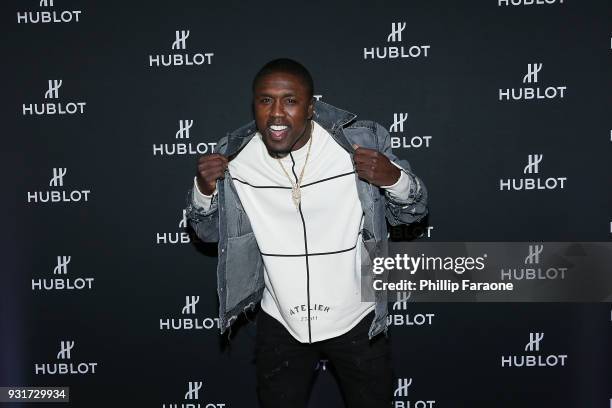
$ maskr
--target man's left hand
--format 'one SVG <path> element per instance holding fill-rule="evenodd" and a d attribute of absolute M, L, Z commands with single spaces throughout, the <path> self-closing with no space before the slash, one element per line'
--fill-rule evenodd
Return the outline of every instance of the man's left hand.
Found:
<path fill-rule="evenodd" d="M 376 150 L 364 148 L 357 145 L 352 145 L 355 149 L 353 158 L 356 171 L 359 177 L 377 186 L 389 186 L 394 184 L 398 181 L 401 174 L 399 168 L 392 164 L 388 158 L 383 154 Z"/>

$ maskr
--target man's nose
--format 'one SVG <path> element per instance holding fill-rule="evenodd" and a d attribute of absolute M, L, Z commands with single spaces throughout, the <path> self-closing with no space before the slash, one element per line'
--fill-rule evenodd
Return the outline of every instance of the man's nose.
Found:
<path fill-rule="evenodd" d="M 284 116 L 284 112 L 282 104 L 280 100 L 275 100 L 277 101 L 274 101 L 272 106 L 271 115 L 275 117 Z"/>

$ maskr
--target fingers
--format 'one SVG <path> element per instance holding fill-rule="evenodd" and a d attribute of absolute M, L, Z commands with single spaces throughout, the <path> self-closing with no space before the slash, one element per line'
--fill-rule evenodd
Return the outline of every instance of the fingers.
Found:
<path fill-rule="evenodd" d="M 356 168 L 360 169 L 371 168 L 375 168 L 381 163 L 382 159 L 380 152 L 374 151 L 376 150 L 360 148 L 355 151 L 353 158 Z"/>
<path fill-rule="evenodd" d="M 353 157 L 354 157 L 354 161 L 358 162 L 361 161 L 366 161 L 369 159 L 376 159 L 380 157 L 381 153 L 376 150 L 372 149 L 362 148 L 364 147 L 357 147 L 359 148 L 355 149 Z"/>
<path fill-rule="evenodd" d="M 379 154 L 376 150 L 364 148 L 353 143 L 353 147 L 355 150 L 353 156 L 353 160 L 355 164 L 355 170 L 359 177 L 368 181 L 372 182 L 375 177 L 377 168 L 380 162 Z"/>
<path fill-rule="evenodd" d="M 203 155 L 199 157 L 198 162 L 198 166 L 201 164 L 211 162 L 222 162 L 226 164 L 230 161 L 224 156 L 220 154 L 215 153 L 213 154 Z"/>
<path fill-rule="evenodd" d="M 365 158 L 355 158 L 354 162 L 356 166 L 356 167 L 363 168 L 376 167 L 381 163 L 381 159 L 378 157 L 371 158 L 367 157 Z"/>
<path fill-rule="evenodd" d="M 217 154 L 213 154 L 209 155 L 205 155 L 200 157 L 197 164 L 198 172 L 209 170 L 208 171 L 215 169 L 222 168 L 223 172 L 227 167 L 229 162 L 227 158 L 221 155 Z"/>
<path fill-rule="evenodd" d="M 357 169 L 356 172 L 359 177 L 369 182 L 373 183 L 375 179 L 375 171 L 370 169 Z"/>
<path fill-rule="evenodd" d="M 197 172 L 198 184 L 200 187 L 200 191 L 208 195 L 212 194 L 216 187 L 216 181 L 223 178 L 229 163 L 228 159 L 224 156 L 219 154 L 209 154 L 199 157 L 197 165 Z"/>
<path fill-rule="evenodd" d="M 218 160 L 209 160 L 211 161 L 206 161 L 198 164 L 197 168 L 199 173 L 206 172 L 217 171 L 215 170 L 220 169 L 223 173 L 227 167 L 227 162 L 222 161 Z"/>
<path fill-rule="evenodd" d="M 357 174 L 360 178 L 378 186 L 394 184 L 389 180 L 397 180 L 399 170 L 391 164 L 390 160 L 383 154 L 376 150 L 361 147 L 357 145 L 352 145 L 355 149 L 353 156 L 354 166 Z"/>
<path fill-rule="evenodd" d="M 354 145 L 352 146 L 356 149 L 355 150 L 354 154 L 358 156 L 375 156 L 379 154 L 380 154 L 380 152 L 374 149 L 365 148 L 358 145 Z"/>

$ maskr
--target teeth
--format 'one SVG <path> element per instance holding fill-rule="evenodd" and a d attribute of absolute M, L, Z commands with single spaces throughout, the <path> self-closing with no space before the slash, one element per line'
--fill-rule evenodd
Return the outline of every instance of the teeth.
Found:
<path fill-rule="evenodd" d="M 275 125 L 271 125 L 270 128 L 275 131 L 281 131 L 287 129 L 288 126 Z"/>

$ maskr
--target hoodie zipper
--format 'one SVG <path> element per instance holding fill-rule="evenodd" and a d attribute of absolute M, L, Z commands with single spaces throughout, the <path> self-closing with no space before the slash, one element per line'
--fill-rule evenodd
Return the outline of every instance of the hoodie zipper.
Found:
<path fill-rule="evenodd" d="M 308 343 L 312 343 L 311 317 L 310 308 L 310 280 L 308 252 L 307 237 L 306 226 L 303 213 L 301 207 L 301 201 L 298 206 L 298 209 L 302 223 L 303 229 L 303 234 L 305 255 L 306 277 L 307 310 L 308 330 Z M 295 171 L 295 159 L 290 151 L 290 156 L 292 160 L 292 166 L 291 170 L 295 178 L 295 182 L 298 183 L 298 177 Z"/>

